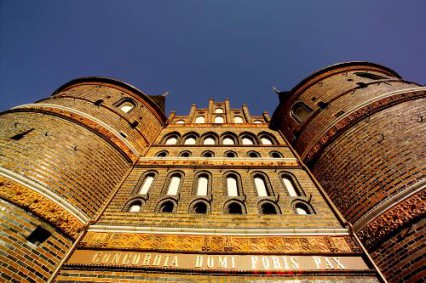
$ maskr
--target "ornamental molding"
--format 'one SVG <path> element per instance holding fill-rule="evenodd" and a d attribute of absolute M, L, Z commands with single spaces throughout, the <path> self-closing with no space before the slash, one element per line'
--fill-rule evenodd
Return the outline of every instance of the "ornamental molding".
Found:
<path fill-rule="evenodd" d="M 22 183 L 4 176 L 3 172 L 0 172 L 0 198 L 4 199 L 18 206 L 28 210 L 32 213 L 40 217 L 66 234 L 75 240 L 83 229 L 87 219 L 85 216 L 82 220 L 82 215 L 78 217 L 68 209 L 70 207 L 65 207 L 61 204 L 58 203 L 49 196 L 44 195 L 37 190 Z"/>
<path fill-rule="evenodd" d="M 308 149 L 304 150 L 305 153 L 301 156 L 305 163 L 309 164 L 314 161 L 319 154 L 341 133 L 345 131 L 349 128 L 363 119 L 379 111 L 392 106 L 396 104 L 426 96 L 426 88 L 420 87 L 421 88 L 406 89 L 390 93 L 384 94 L 375 101 L 369 101 L 365 103 L 357 109 L 349 113 L 326 130 L 325 130 L 323 134 L 317 136 L 316 142 Z"/>
<path fill-rule="evenodd" d="M 366 247 L 370 250 L 374 250 L 374 247 L 381 243 L 384 240 L 393 232 L 406 226 L 415 219 L 426 215 L 426 191 L 424 190 L 409 198 L 390 209 L 370 223 L 360 231 L 357 234 Z"/>
<path fill-rule="evenodd" d="M 38 111 L 57 115 L 57 116 L 69 119 L 83 125 L 103 138 L 108 142 L 117 148 L 128 158 L 134 162 L 139 155 L 137 149 L 132 145 L 114 129 L 109 125 L 94 117 L 78 110 L 59 105 L 43 103 L 37 103 L 35 104 L 27 104 L 12 108 L 13 111 Z M 144 139 L 144 146 L 145 148 L 148 144 Z"/>
<path fill-rule="evenodd" d="M 361 253 L 361 249 L 350 236 L 291 236 L 287 237 L 279 236 L 241 236 L 219 235 L 184 235 L 150 234 L 111 233 L 101 232 L 91 232 L 90 230 L 79 244 L 79 248 L 93 248 L 135 250 L 158 251 L 213 253 L 233 253 L 242 254 L 246 253 L 267 254 L 315 253 L 326 254 L 331 254 L 340 253 L 344 254 L 353 253 Z"/>

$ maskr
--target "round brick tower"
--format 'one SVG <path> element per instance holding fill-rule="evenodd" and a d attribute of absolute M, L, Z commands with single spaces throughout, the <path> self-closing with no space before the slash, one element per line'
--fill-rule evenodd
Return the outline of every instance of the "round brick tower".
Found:
<path fill-rule="evenodd" d="M 328 67 L 315 73 L 301 82 L 289 92 L 280 92 L 280 103 L 275 112 L 271 124 L 272 128 L 281 130 L 297 151 L 360 237 L 387 278 L 391 282 L 413 282 L 417 279 L 426 277 L 425 264 L 425 216 L 426 130 L 426 87 L 404 80 L 395 72 L 383 66 L 366 62 L 349 62 Z"/>
<path fill-rule="evenodd" d="M 80 236 L 84 228 L 97 218 L 137 160 L 162 129 L 166 119 L 163 112 L 164 97 L 149 97 L 130 85 L 115 80 L 104 78 L 81 78 L 72 81 L 59 88 L 51 97 L 32 104 L 22 105 L 1 113 L 0 120 L 0 200 L 2 219 L 0 233 L 1 247 L 0 260 L 3 264 L 0 270 L 0 281 L 5 280 L 13 282 L 30 281 L 48 281 L 57 267 Z"/>

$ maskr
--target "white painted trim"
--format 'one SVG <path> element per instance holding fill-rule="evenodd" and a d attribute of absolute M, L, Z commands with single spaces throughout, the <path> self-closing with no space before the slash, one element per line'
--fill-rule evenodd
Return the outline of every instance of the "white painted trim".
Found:
<path fill-rule="evenodd" d="M 59 196 L 45 187 L 23 176 L 4 168 L 0 166 L 0 175 L 10 179 L 23 185 L 33 190 L 46 197 L 66 210 L 74 216 L 83 223 L 87 223 L 89 220 L 88 216 L 73 206 L 67 201 L 63 199 Z"/>
<path fill-rule="evenodd" d="M 218 235 L 251 236 L 272 236 L 270 235 L 279 236 L 345 236 L 349 235 L 349 230 L 344 228 L 338 229 L 249 229 L 234 229 L 220 228 L 216 229 L 200 228 L 174 228 L 152 227 L 115 226 L 101 225 L 91 225 L 88 229 L 89 232 L 125 233 L 144 234 L 162 234 L 185 235 Z"/>
<path fill-rule="evenodd" d="M 78 110 L 60 105 L 44 103 L 35 103 L 33 104 L 26 104 L 22 105 L 12 108 L 13 109 L 17 109 L 31 107 L 42 107 L 40 108 L 49 107 L 59 109 L 69 112 L 77 114 L 86 118 L 100 125 L 105 128 L 109 131 L 111 132 L 127 146 L 135 155 L 139 155 L 137 150 L 123 137 L 120 134 L 120 133 L 110 126 L 102 121 L 92 116 Z"/>

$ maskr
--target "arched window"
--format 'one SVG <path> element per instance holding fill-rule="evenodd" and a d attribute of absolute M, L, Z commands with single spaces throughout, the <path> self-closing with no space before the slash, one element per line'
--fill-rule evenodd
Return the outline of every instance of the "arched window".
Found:
<path fill-rule="evenodd" d="M 176 136 L 170 136 L 172 137 L 168 137 L 166 140 L 165 144 L 168 145 L 176 145 L 178 140 Z"/>
<path fill-rule="evenodd" d="M 266 202 L 262 204 L 260 208 L 260 213 L 264 215 L 269 215 L 278 214 L 276 206 L 271 203 L 267 202 Z"/>
<path fill-rule="evenodd" d="M 180 153 L 179 156 L 182 157 L 190 157 L 191 156 L 191 152 L 189 151 L 184 151 Z"/>
<path fill-rule="evenodd" d="M 282 180 L 287 191 L 289 195 L 289 196 L 294 197 L 300 196 L 300 194 L 294 184 L 293 179 L 286 175 L 283 175 L 282 178 Z"/>
<path fill-rule="evenodd" d="M 227 191 L 229 197 L 236 196 L 240 195 L 239 194 L 238 189 L 238 184 L 237 177 L 233 175 L 230 175 L 226 177 Z"/>
<path fill-rule="evenodd" d="M 197 186 L 197 196 L 206 196 L 208 192 L 208 176 L 203 174 L 198 177 Z"/>
<path fill-rule="evenodd" d="M 237 202 L 232 202 L 228 205 L 227 209 L 229 214 L 243 214 L 243 210 L 242 205 Z"/>
<path fill-rule="evenodd" d="M 234 123 L 243 123 L 244 121 L 242 117 L 240 116 L 234 116 Z"/>
<path fill-rule="evenodd" d="M 203 142 L 204 145 L 215 145 L 215 139 L 212 137 L 209 136 L 205 138 Z"/>
<path fill-rule="evenodd" d="M 163 202 L 160 206 L 160 207 L 159 211 L 163 213 L 172 213 L 174 209 L 174 203 L 171 201 L 167 201 Z"/>
<path fill-rule="evenodd" d="M 301 203 L 297 203 L 295 206 L 295 210 L 297 214 L 302 215 L 312 214 L 311 213 L 311 212 L 307 206 L 305 204 Z"/>
<path fill-rule="evenodd" d="M 223 145 L 235 145 L 235 143 L 234 139 L 233 139 L 230 137 L 225 137 L 223 140 Z"/>
<path fill-rule="evenodd" d="M 166 157 L 168 154 L 168 152 L 166 151 L 161 151 L 155 155 L 158 157 Z"/>
<path fill-rule="evenodd" d="M 194 136 L 190 136 L 186 138 L 184 142 L 184 145 L 195 145 L 196 143 L 196 138 Z"/>
<path fill-rule="evenodd" d="M 260 175 L 255 175 L 254 177 L 254 181 L 256 190 L 259 197 L 265 197 L 269 196 L 269 195 L 264 177 Z"/>
<path fill-rule="evenodd" d="M 175 123 L 178 124 L 184 124 L 185 123 L 184 120 L 179 120 Z"/>
<path fill-rule="evenodd" d="M 215 123 L 224 123 L 224 118 L 221 116 L 216 116 L 215 119 Z"/>
<path fill-rule="evenodd" d="M 133 101 L 129 100 L 126 100 L 124 101 L 118 105 L 119 109 L 123 112 L 125 113 L 129 113 L 136 105 Z"/>
<path fill-rule="evenodd" d="M 214 157 L 214 153 L 211 151 L 206 151 L 202 153 L 201 156 L 204 157 Z"/>
<path fill-rule="evenodd" d="M 297 103 L 293 105 L 292 110 L 291 112 L 293 117 L 300 123 L 303 123 L 309 117 L 312 112 L 312 110 L 302 102 L 297 102 Z"/>
<path fill-rule="evenodd" d="M 264 136 L 262 136 L 260 140 L 261 140 L 262 145 L 271 145 L 273 144 L 272 140 L 268 137 Z"/>
<path fill-rule="evenodd" d="M 271 153 L 270 151 L 270 156 L 274 158 L 281 158 L 283 157 L 282 154 L 276 151 L 272 151 Z"/>
<path fill-rule="evenodd" d="M 177 195 L 179 188 L 181 180 L 181 176 L 177 174 L 176 175 L 172 175 L 172 177 L 171 177 L 167 191 L 167 195 L 173 196 Z"/>
<path fill-rule="evenodd" d="M 139 194 L 147 194 L 153 183 L 154 179 L 154 175 L 155 174 L 151 173 L 147 175 L 146 175 L 145 179 L 139 191 Z"/>
<path fill-rule="evenodd" d="M 197 201 L 192 207 L 192 212 L 198 214 L 207 214 L 208 210 L 208 206 L 205 202 L 201 201 Z"/>
<path fill-rule="evenodd" d="M 220 114 L 224 113 L 224 112 L 223 108 L 216 108 L 215 111 L 215 113 Z"/>
<path fill-rule="evenodd" d="M 142 207 L 142 203 L 139 201 L 132 203 L 129 208 L 129 212 L 136 213 L 136 212 L 140 212 Z"/>
<path fill-rule="evenodd" d="M 257 152 L 255 151 L 249 151 L 247 154 L 248 157 L 253 158 L 259 158 L 260 156 L 261 155 Z"/>
<path fill-rule="evenodd" d="M 252 138 L 248 136 L 243 136 L 242 139 L 242 144 L 245 145 L 254 145 L 254 142 Z"/>
<path fill-rule="evenodd" d="M 205 123 L 205 117 L 203 116 L 197 116 L 195 120 L 195 123 Z"/>
<path fill-rule="evenodd" d="M 225 153 L 225 157 L 232 158 L 237 157 L 237 153 L 233 151 L 228 151 L 226 152 Z"/>
<path fill-rule="evenodd" d="M 255 120 L 254 123 L 257 124 L 261 124 L 264 123 L 260 120 Z"/>

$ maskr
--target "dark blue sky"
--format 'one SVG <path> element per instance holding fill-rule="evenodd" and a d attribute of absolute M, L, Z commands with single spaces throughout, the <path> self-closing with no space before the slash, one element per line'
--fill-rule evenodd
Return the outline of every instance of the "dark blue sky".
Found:
<path fill-rule="evenodd" d="M 270 88 L 276 86 L 282 90 L 288 90 L 316 70 L 343 61 L 364 60 L 386 65 L 401 74 L 405 79 L 426 84 L 426 0 L 384 1 L 302 1 L 265 0 L 259 1 L 219 1 L 184 0 L 156 1 L 40 1 L 0 0 L 0 110 L 47 97 L 57 88 L 71 79 L 83 76 L 104 76 L 119 79 L 133 85 L 148 94 L 160 94 L 168 90 L 167 113 L 174 109 L 180 114 L 187 114 L 192 103 L 205 108 L 208 98 L 219 100 L 230 98 L 232 107 L 239 107 L 246 102 L 254 115 L 264 111 L 272 112 L 279 101 Z"/>

